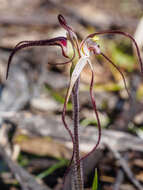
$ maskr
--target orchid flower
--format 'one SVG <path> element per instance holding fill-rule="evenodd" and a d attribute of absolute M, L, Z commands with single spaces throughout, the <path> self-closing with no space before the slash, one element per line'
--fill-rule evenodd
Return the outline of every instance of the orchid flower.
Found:
<path fill-rule="evenodd" d="M 17 44 L 14 48 L 12 52 L 9 57 L 6 76 L 6 80 L 8 78 L 9 68 L 13 57 L 17 51 L 21 50 L 22 49 L 34 46 L 58 46 L 61 48 L 62 54 L 67 59 L 65 62 L 61 63 L 55 63 L 55 65 L 62 65 L 72 63 L 71 67 L 69 87 L 68 88 L 63 108 L 62 117 L 63 123 L 71 138 L 73 143 L 73 152 L 69 167 L 70 168 L 73 161 L 74 155 L 80 150 L 77 150 L 76 146 L 77 142 L 75 137 L 73 133 L 68 126 L 65 119 L 66 109 L 66 107 L 73 90 L 76 83 L 79 82 L 80 75 L 85 66 L 88 64 L 91 70 L 90 94 L 91 100 L 96 117 L 97 121 L 98 131 L 98 138 L 95 146 L 87 155 L 82 158 L 78 157 L 77 158 L 76 162 L 77 166 L 80 165 L 81 160 L 82 160 L 94 151 L 98 146 L 100 142 L 101 136 L 101 129 L 100 120 L 99 118 L 93 93 L 94 78 L 94 74 L 93 63 L 91 63 L 90 59 L 91 53 L 94 53 L 94 55 L 100 55 L 105 58 L 108 62 L 114 66 L 121 75 L 122 78 L 126 89 L 129 96 L 130 96 L 130 94 L 127 87 L 125 78 L 123 74 L 120 70 L 118 66 L 113 63 L 101 50 L 98 44 L 98 40 L 99 40 L 98 36 L 100 35 L 109 34 L 115 34 L 122 35 L 131 39 L 135 46 L 137 53 L 141 70 L 142 73 L 143 71 L 143 65 L 140 54 L 138 46 L 135 40 L 130 34 L 116 30 L 110 30 L 98 32 L 93 33 L 89 35 L 84 39 L 80 43 L 76 34 L 73 30 L 67 23 L 65 19 L 62 15 L 58 15 L 58 19 L 60 24 L 66 31 L 67 32 L 66 37 L 58 37 L 50 39 L 33 41 L 22 41 Z M 79 187 L 79 189 L 84 189 L 81 187 Z"/>

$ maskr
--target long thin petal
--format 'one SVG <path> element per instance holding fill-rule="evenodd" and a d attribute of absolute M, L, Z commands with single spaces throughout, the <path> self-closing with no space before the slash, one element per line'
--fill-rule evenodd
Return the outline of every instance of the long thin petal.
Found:
<path fill-rule="evenodd" d="M 65 183 L 66 177 L 69 172 L 73 161 L 74 155 L 74 146 L 75 142 L 74 144 L 74 138 L 72 132 L 69 127 L 67 123 L 65 118 L 66 112 L 67 102 L 66 104 L 67 100 L 66 102 L 67 97 L 67 93 L 66 95 L 65 102 L 64 103 L 62 115 L 62 119 L 64 126 L 71 138 L 73 145 L 73 150 L 71 159 L 67 169 L 64 175 L 63 180 L 63 186 Z"/>
<path fill-rule="evenodd" d="M 93 92 L 94 76 L 93 68 L 91 63 L 89 59 L 87 59 L 86 64 L 87 62 L 90 66 L 92 74 L 90 86 L 90 95 L 94 111 L 96 116 L 98 129 L 98 138 L 96 144 L 92 150 L 87 154 L 80 159 L 78 163 L 79 165 L 82 160 L 83 160 L 96 150 L 100 142 L 101 138 L 101 126 L 99 117 L 98 112 L 96 107 L 96 103 L 94 97 Z M 68 172 L 71 168 L 71 164 L 68 168 Z M 73 155 L 74 157 L 74 154 Z"/>
<path fill-rule="evenodd" d="M 80 75 L 80 74 L 82 71 L 85 65 L 88 63 L 90 64 L 90 66 L 92 69 L 93 71 L 92 63 L 91 65 L 89 58 L 87 57 L 83 57 L 85 58 L 81 58 L 76 65 L 71 76 L 71 78 L 68 90 L 66 96 L 64 104 L 64 106 L 62 114 L 62 118 L 64 125 L 70 136 L 72 140 L 73 146 L 73 151 L 71 159 L 68 167 L 65 173 L 63 181 L 63 186 L 65 183 L 66 177 L 68 174 L 71 168 L 75 152 L 74 153 L 75 148 L 74 147 L 75 145 L 73 135 L 67 124 L 65 119 L 66 107 L 70 96 L 74 85 L 76 81 Z"/>
<path fill-rule="evenodd" d="M 71 137 L 73 144 L 73 152 L 72 157 L 70 161 L 70 163 L 66 172 L 64 176 L 64 184 L 65 182 L 66 177 L 70 170 L 71 169 L 72 163 L 74 156 L 74 139 L 72 133 L 69 128 L 65 120 L 66 105 L 67 105 L 69 98 L 71 94 L 71 92 L 75 83 L 86 64 L 89 64 L 93 74 L 93 68 L 91 63 L 88 57 L 84 57 L 83 59 L 82 57 L 76 65 L 72 74 L 70 83 L 69 88 L 67 92 L 64 104 L 64 110 L 63 108 L 62 118 L 64 125 Z M 79 163 L 77 164 L 80 164 L 80 160 Z"/>
<path fill-rule="evenodd" d="M 125 79 L 124 75 L 117 65 L 114 64 L 112 60 L 109 59 L 106 55 L 101 52 L 100 54 L 110 63 L 114 66 L 119 73 L 120 73 L 123 80 L 124 85 L 126 90 L 129 97 L 131 98 L 131 95 L 129 91 L 126 83 L 126 79 Z"/>
<path fill-rule="evenodd" d="M 17 44 L 10 55 L 8 60 L 7 71 L 6 75 L 6 79 L 8 78 L 9 68 L 13 57 L 17 51 L 18 51 L 25 48 L 36 46 L 52 46 L 56 45 L 61 47 L 62 49 L 62 51 L 64 51 L 63 48 L 64 45 L 67 45 L 65 44 L 67 40 L 65 37 L 58 37 L 56 38 L 46 40 L 30 41 L 22 41 Z M 73 56 L 71 59 L 66 62 L 62 63 L 56 63 L 56 65 L 60 65 L 69 63 L 70 62 L 75 58 Z"/>
<path fill-rule="evenodd" d="M 67 103 L 68 101 L 67 102 L 68 91 L 67 91 L 64 103 L 62 115 L 62 119 L 64 126 L 71 138 L 73 145 L 72 158 L 71 156 L 70 162 L 66 171 L 63 178 L 63 187 L 65 184 L 66 178 L 71 168 L 75 152 L 75 150 L 74 145 L 75 147 L 74 138 L 72 132 L 69 127 L 67 123 L 65 118 L 66 114 Z"/>
<path fill-rule="evenodd" d="M 89 35 L 81 42 L 80 47 L 82 47 L 88 38 L 92 38 L 97 35 L 112 34 L 117 34 L 122 35 L 129 38 L 130 39 L 131 39 L 134 44 L 136 48 L 137 53 L 140 66 L 141 71 L 143 74 L 143 62 L 142 62 L 140 53 L 136 40 L 128 33 L 117 30 L 108 30 L 106 31 L 102 31 L 93 33 Z"/>
<path fill-rule="evenodd" d="M 92 150 L 87 154 L 80 159 L 78 164 L 80 164 L 81 161 L 86 158 L 92 153 L 96 150 L 100 142 L 101 138 L 101 126 L 99 117 L 98 112 L 96 107 L 96 103 L 94 98 L 93 91 L 94 77 L 93 69 L 91 68 L 92 75 L 91 79 L 90 88 L 90 95 L 94 111 L 96 116 L 98 129 L 98 138 L 96 144 Z"/>
<path fill-rule="evenodd" d="M 65 184 L 65 181 L 66 177 L 69 172 L 70 171 L 74 156 L 74 144 L 75 146 L 73 135 L 67 124 L 65 119 L 66 107 L 70 96 L 74 85 L 76 81 L 80 75 L 81 72 L 86 64 L 89 63 L 91 67 L 92 67 L 92 66 L 89 59 L 87 57 L 85 58 L 80 59 L 78 63 L 76 65 L 72 74 L 70 83 L 66 96 L 65 100 L 62 114 L 62 118 L 64 125 L 70 136 L 72 140 L 73 144 L 73 151 L 71 159 L 68 167 L 66 171 L 64 176 L 64 180 L 63 180 Z"/>

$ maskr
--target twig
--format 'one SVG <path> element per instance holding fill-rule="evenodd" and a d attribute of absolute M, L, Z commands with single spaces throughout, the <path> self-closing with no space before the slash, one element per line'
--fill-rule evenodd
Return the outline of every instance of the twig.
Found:
<path fill-rule="evenodd" d="M 16 163 L 11 160 L 11 159 L 7 154 L 2 146 L 0 144 L 0 155 L 5 162 L 6 162 L 12 173 L 13 173 L 20 184 L 22 188 L 22 190 L 51 190 L 48 187 L 44 186 L 41 185 L 37 183 L 33 176 L 26 171 L 26 170 L 21 167 Z"/>
<path fill-rule="evenodd" d="M 127 109 L 126 110 L 124 105 L 123 111 L 119 114 L 117 118 L 111 127 L 110 125 L 110 128 L 113 129 L 125 131 L 128 131 L 128 124 L 134 119 L 135 115 L 141 112 L 142 110 L 142 105 L 141 103 L 137 101 L 136 97 L 136 93 L 138 88 L 140 84 L 140 80 L 141 78 L 139 73 L 135 74 L 133 74 L 133 77 L 132 75 L 130 82 L 131 80 L 130 89 L 130 93 L 132 97 L 133 98 L 129 99 L 129 104 Z"/>
<path fill-rule="evenodd" d="M 113 148 L 109 146 L 111 145 L 107 145 L 108 147 L 112 152 L 117 160 L 119 161 L 120 165 L 130 181 L 131 181 L 134 186 L 139 190 L 143 190 L 143 188 L 139 182 L 135 177 L 128 165 L 128 162 L 122 157 L 120 153 L 113 149 L 111 149 Z"/>
<path fill-rule="evenodd" d="M 7 119 L 14 123 L 18 124 L 18 128 L 26 130 L 27 133 L 31 135 L 50 136 L 54 138 L 55 140 L 57 139 L 68 148 L 72 148 L 72 145 L 69 137 L 66 132 L 66 131 L 63 130 L 62 123 L 59 119 L 54 117 L 48 116 L 43 116 L 30 114 L 29 112 L 24 112 L 20 111 L 22 112 L 16 112 L 16 114 L 8 118 L 9 114 L 4 115 L 8 117 L 4 117 L 4 119 Z M 137 137 L 125 132 L 118 131 L 107 129 L 109 130 L 103 129 L 102 132 L 102 137 L 100 145 L 100 147 L 102 147 L 110 141 L 110 146 L 112 146 L 112 149 L 116 149 L 118 151 L 125 151 L 128 149 L 143 152 L 143 141 L 141 138 Z M 92 149 L 92 148 L 95 144 L 97 137 L 98 133 L 97 129 L 92 127 L 84 128 L 80 127 L 80 148 L 81 152 L 85 152 L 86 153 Z M 28 114 L 28 118 L 27 120 L 27 116 Z M 69 122 L 71 125 L 70 121 Z"/>
<path fill-rule="evenodd" d="M 120 190 L 120 187 L 122 183 L 124 178 L 124 174 L 122 169 L 120 168 L 117 173 L 116 181 L 115 182 L 113 186 L 113 190 Z"/>

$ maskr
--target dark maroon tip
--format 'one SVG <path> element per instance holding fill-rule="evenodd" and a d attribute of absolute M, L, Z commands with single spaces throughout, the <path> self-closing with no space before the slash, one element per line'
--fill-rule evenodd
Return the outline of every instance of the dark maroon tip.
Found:
<path fill-rule="evenodd" d="M 63 15 L 59 14 L 58 17 L 59 22 L 62 27 L 69 32 L 70 31 L 72 31 L 72 28 L 69 26 L 68 25 Z"/>
<path fill-rule="evenodd" d="M 65 25 L 66 27 L 67 24 L 65 19 L 63 15 L 59 14 L 58 17 L 59 22 L 61 25 Z"/>

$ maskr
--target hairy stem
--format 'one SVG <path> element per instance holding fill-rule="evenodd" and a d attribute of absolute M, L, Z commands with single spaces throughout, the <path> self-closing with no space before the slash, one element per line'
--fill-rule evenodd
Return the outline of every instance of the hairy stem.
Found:
<path fill-rule="evenodd" d="M 79 135 L 78 131 L 79 127 L 79 77 L 76 82 L 72 91 L 72 95 L 73 109 L 73 115 L 74 129 L 73 134 L 74 132 L 74 174 L 75 188 L 78 190 L 83 190 L 83 178 L 82 173 L 81 169 L 82 170 L 81 166 L 79 162 L 80 158 L 79 143 Z"/>

